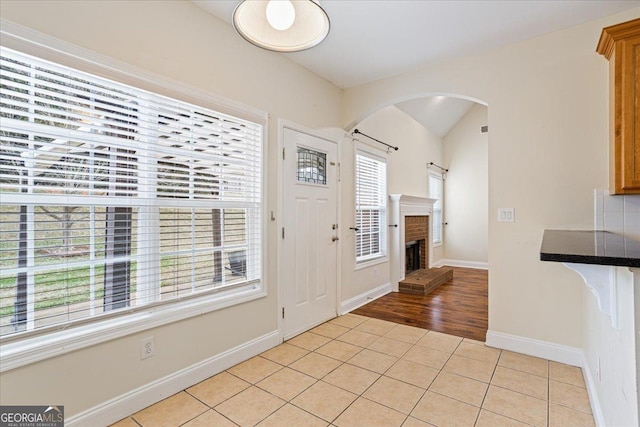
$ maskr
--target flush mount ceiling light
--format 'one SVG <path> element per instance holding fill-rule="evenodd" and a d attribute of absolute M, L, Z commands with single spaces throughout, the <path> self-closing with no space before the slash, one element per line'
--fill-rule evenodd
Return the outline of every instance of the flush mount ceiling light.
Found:
<path fill-rule="evenodd" d="M 233 15 L 233 24 L 236 30 L 241 36 L 254 45 L 268 50 L 282 52 L 294 52 L 308 49 L 317 45 L 323 41 L 329 33 L 330 25 L 328 16 L 324 10 L 316 1 L 310 0 L 243 0 L 235 9 Z"/>

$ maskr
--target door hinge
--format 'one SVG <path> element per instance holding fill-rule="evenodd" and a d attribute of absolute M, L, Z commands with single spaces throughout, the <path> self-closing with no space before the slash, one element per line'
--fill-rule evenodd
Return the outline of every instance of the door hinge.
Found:
<path fill-rule="evenodd" d="M 283 161 L 285 158 L 285 149 L 283 146 L 282 155 Z"/>
<path fill-rule="evenodd" d="M 282 317 L 284 320 L 285 316 L 285 309 L 286 308 L 282 307 Z"/>
<path fill-rule="evenodd" d="M 286 228 L 282 227 L 282 239 L 286 238 L 285 237 L 285 229 Z"/>
<path fill-rule="evenodd" d="M 340 182 L 341 182 L 341 164 L 342 163 L 338 162 L 338 166 L 337 181 Z"/>

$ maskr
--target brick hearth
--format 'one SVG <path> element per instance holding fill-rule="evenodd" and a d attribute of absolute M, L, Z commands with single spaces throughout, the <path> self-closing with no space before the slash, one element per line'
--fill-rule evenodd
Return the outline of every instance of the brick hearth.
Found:
<path fill-rule="evenodd" d="M 399 292 L 404 293 L 420 295 L 426 295 L 435 289 L 453 278 L 453 269 L 446 267 L 428 269 L 428 261 L 429 217 L 425 215 L 419 216 L 405 216 L 405 242 L 414 241 L 418 241 L 420 245 L 420 269 L 409 273 L 404 280 L 399 282 Z"/>
<path fill-rule="evenodd" d="M 422 269 L 412 272 L 403 280 L 399 282 L 399 292 L 417 295 L 426 295 L 449 280 L 453 279 L 453 269 L 449 267 L 439 267 L 441 268 Z"/>

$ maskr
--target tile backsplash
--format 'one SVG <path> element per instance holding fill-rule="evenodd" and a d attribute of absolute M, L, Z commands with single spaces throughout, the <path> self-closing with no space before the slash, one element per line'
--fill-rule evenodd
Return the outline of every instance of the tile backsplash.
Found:
<path fill-rule="evenodd" d="M 640 239 L 640 195 L 614 196 L 609 195 L 609 190 L 605 190 L 599 189 L 595 191 L 595 201 L 594 205 L 595 209 L 595 229 L 609 231 L 624 235 L 636 239 Z"/>

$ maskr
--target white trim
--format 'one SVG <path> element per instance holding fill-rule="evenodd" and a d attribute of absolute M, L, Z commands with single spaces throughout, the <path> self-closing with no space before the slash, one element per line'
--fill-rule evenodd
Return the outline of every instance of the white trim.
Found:
<path fill-rule="evenodd" d="M 486 337 L 486 345 L 488 346 L 520 353 L 579 367 L 583 366 L 584 354 L 582 349 L 544 341 L 488 330 Z"/>
<path fill-rule="evenodd" d="M 582 371 L 588 393 L 592 412 L 596 426 L 601 427 L 605 426 L 604 418 L 599 400 L 595 382 L 586 356 L 583 352 L 582 367 Z"/>
<path fill-rule="evenodd" d="M 438 267 L 447 266 L 467 268 L 487 270 L 490 268 L 488 262 L 469 261 L 461 260 L 446 259 L 442 259 L 434 262 L 433 267 L 438 268 Z"/>
<path fill-rule="evenodd" d="M 174 394 L 267 350 L 277 345 L 282 341 L 279 331 L 273 331 L 209 358 L 130 391 L 104 402 L 66 419 L 66 425 L 70 427 L 109 425 Z"/>
<path fill-rule="evenodd" d="M 14 342 L 3 343 L 0 347 L 0 372 L 8 371 L 43 360 L 132 334 L 224 308 L 234 305 L 251 301 L 267 295 L 266 284 L 259 288 L 246 291 L 242 293 L 234 293 L 228 297 L 221 299 L 219 294 L 211 294 L 206 297 L 194 298 L 172 304 L 163 304 L 135 314 L 117 316 L 112 319 L 101 321 L 91 321 L 84 325 L 56 332 L 44 333 L 31 338 L 22 339 Z"/>
<path fill-rule="evenodd" d="M 391 284 L 388 282 L 384 284 L 359 295 L 341 303 L 340 308 L 340 315 L 343 315 L 352 311 L 362 306 L 391 292 Z"/>
<path fill-rule="evenodd" d="M 356 264 L 354 268 L 354 271 L 356 271 L 368 268 L 377 265 L 381 264 L 386 263 L 390 260 L 389 259 L 387 255 L 383 255 L 385 256 L 380 256 L 372 259 L 359 262 L 356 262 Z"/>
<path fill-rule="evenodd" d="M 357 139 L 354 139 L 353 150 L 355 160 L 355 154 L 359 151 L 379 161 L 383 162 L 388 163 L 389 151 L 385 148 L 378 146 L 371 145 L 365 142 L 363 142 Z"/>

